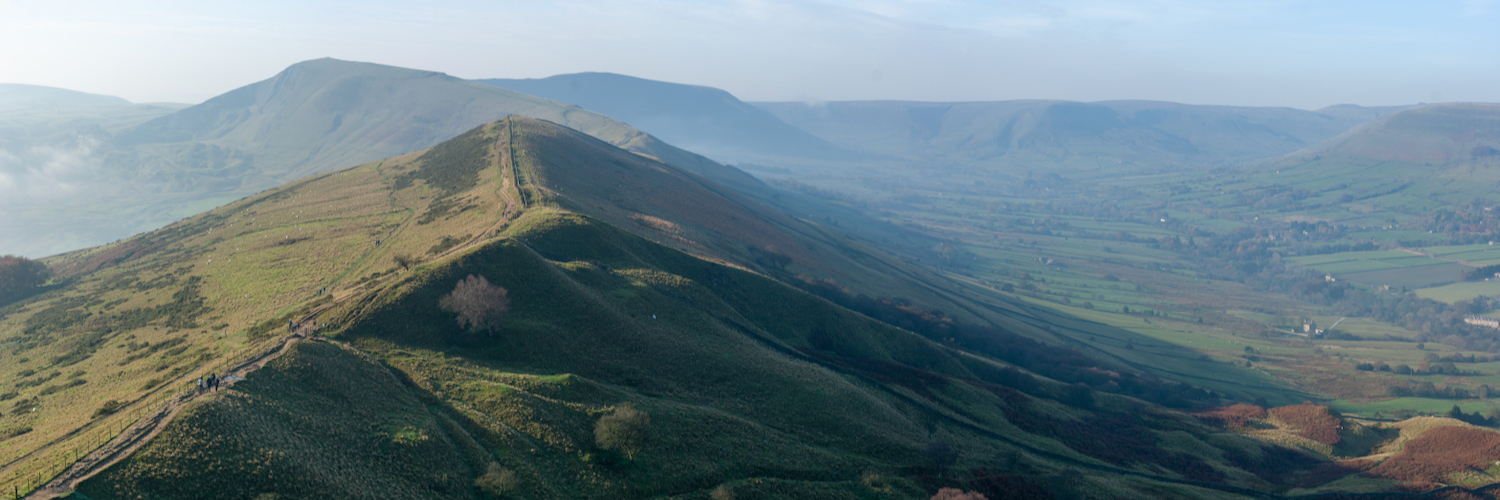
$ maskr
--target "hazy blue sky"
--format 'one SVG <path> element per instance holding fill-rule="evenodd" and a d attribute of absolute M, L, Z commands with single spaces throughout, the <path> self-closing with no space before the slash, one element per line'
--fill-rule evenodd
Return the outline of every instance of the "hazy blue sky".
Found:
<path fill-rule="evenodd" d="M 218 3 L 195 1 L 0 1 L 0 82 L 46 85 L 120 96 L 133 101 L 195 102 L 271 76 L 292 63 L 324 56 L 445 72 L 462 78 L 537 77 L 584 71 L 608 71 L 647 78 L 723 88 L 746 100 L 991 100 L 1046 98 L 1079 100 L 1148 99 L 1204 104 L 1273 105 L 1314 108 L 1340 103 L 1379 105 L 1442 101 L 1500 101 L 1500 4 L 1485 0 L 1405 2 L 1123 0 L 1119 1 L 804 0 L 483 2 L 281 1 Z"/>

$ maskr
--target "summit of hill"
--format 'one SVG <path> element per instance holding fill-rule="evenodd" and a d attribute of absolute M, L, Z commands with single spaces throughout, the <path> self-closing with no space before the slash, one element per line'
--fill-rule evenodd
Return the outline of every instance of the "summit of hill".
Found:
<path fill-rule="evenodd" d="M 1453 103 L 1422 106 L 1403 110 L 1375 121 L 1343 138 L 1339 143 L 1332 145 L 1321 153 L 1383 160 L 1417 162 L 1437 164 L 1465 161 L 1492 162 L 1500 158 L 1500 105 L 1477 103 Z"/>
<path fill-rule="evenodd" d="M 127 106 L 132 104 L 121 97 L 87 93 L 54 87 L 7 83 L 0 83 L 0 113 L 39 109 Z"/>

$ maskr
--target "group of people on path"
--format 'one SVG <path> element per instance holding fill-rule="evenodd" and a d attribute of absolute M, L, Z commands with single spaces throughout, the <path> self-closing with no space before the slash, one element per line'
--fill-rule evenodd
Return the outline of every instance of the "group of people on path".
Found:
<path fill-rule="evenodd" d="M 200 393 L 208 389 L 215 391 L 217 391 L 221 382 L 221 378 L 216 374 L 211 373 L 206 377 L 200 377 L 198 380 L 198 389 Z"/>

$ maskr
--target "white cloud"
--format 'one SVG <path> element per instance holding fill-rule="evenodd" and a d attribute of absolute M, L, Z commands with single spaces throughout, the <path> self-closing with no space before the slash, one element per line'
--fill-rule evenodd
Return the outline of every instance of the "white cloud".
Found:
<path fill-rule="evenodd" d="M 53 198 L 71 196 L 95 181 L 100 170 L 100 159 L 94 154 L 99 142 L 91 138 L 80 137 L 75 144 L 61 145 L 33 145 L 18 154 L 0 150 L 0 196 L 10 203 L 28 203 Z"/>

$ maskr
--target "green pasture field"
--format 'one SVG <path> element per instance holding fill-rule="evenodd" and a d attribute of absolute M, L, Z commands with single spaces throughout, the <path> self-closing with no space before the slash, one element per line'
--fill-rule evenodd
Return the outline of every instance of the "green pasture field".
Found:
<path fill-rule="evenodd" d="M 1500 247 L 1484 243 L 1479 244 L 1442 246 L 1436 246 L 1420 248 L 1422 251 L 1447 257 L 1459 258 L 1459 255 L 1493 252 L 1493 258 L 1500 258 Z"/>
<path fill-rule="evenodd" d="M 1416 333 L 1400 327 L 1364 318 L 1352 317 L 1314 316 L 1313 319 L 1323 328 L 1334 328 L 1333 324 L 1337 323 L 1336 330 L 1363 338 L 1378 339 L 1384 339 L 1390 336 L 1401 338 L 1413 338 Z"/>
<path fill-rule="evenodd" d="M 1391 269 L 1399 269 L 1403 267 L 1389 262 L 1377 260 L 1353 260 L 1316 265 L 1314 270 L 1324 273 L 1342 276 L 1353 273 L 1359 273 Z"/>
<path fill-rule="evenodd" d="M 1414 290 L 1419 297 L 1445 302 L 1451 304 L 1463 300 L 1468 300 L 1480 296 L 1500 296 L 1500 281 L 1486 281 L 1460 282 L 1441 286 Z"/>
<path fill-rule="evenodd" d="M 1293 257 L 1285 259 L 1300 265 L 1317 268 L 1322 265 L 1354 261 L 1380 261 L 1386 259 L 1394 259 L 1414 256 L 1410 253 L 1398 250 L 1373 250 L 1371 251 L 1356 251 Z"/>
<path fill-rule="evenodd" d="M 1473 268 L 1452 262 L 1442 264 L 1345 274 L 1336 277 L 1352 281 L 1376 286 L 1387 285 L 1394 287 L 1423 288 L 1442 283 L 1450 283 L 1456 281 L 1459 274 Z"/>
<path fill-rule="evenodd" d="M 1372 402 L 1353 402 L 1349 400 L 1335 400 L 1328 402 L 1330 406 L 1344 413 L 1362 416 L 1371 416 L 1376 412 L 1388 413 L 1398 410 L 1414 410 L 1419 412 L 1436 413 L 1444 413 L 1448 411 L 1455 405 L 1459 406 L 1464 412 L 1485 414 L 1489 409 L 1496 406 L 1494 402 L 1478 400 L 1455 401 L 1451 400 L 1411 397 L 1404 397 Z"/>
<path fill-rule="evenodd" d="M 1358 239 L 1391 242 L 1408 242 L 1412 241 L 1427 242 L 1441 242 L 1446 239 L 1440 235 L 1436 235 L 1424 231 L 1406 230 L 1369 230 L 1367 231 L 1353 231 L 1346 233 L 1348 237 Z"/>

